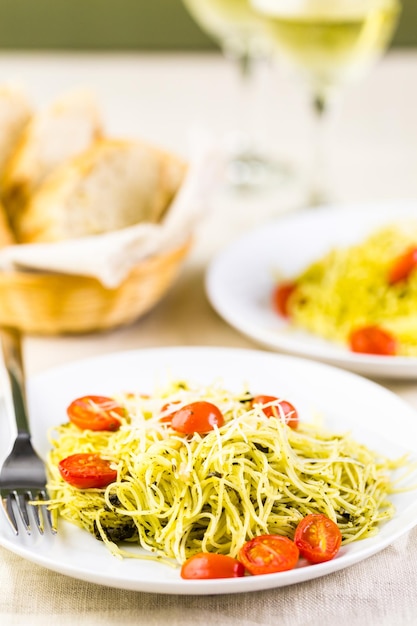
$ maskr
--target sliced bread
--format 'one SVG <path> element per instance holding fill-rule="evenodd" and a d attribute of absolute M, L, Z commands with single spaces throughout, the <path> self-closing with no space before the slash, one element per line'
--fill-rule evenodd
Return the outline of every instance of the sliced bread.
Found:
<path fill-rule="evenodd" d="M 57 100 L 47 109 L 35 114 L 27 125 L 19 141 L 4 170 L 2 180 L 2 190 L 3 200 L 13 227 L 21 210 L 34 192 L 50 172 L 70 158 L 83 151 L 102 134 L 102 125 L 98 108 L 94 97 L 89 91 L 77 90 L 65 94 Z"/>
<path fill-rule="evenodd" d="M 15 231 L 19 242 L 45 242 L 69 239 L 113 231 L 142 222 L 159 222 L 183 180 L 186 168 L 182 161 L 148 144 L 138 141 L 111 139 L 101 139 L 84 152 L 54 171 L 34 193 L 16 222 Z"/>

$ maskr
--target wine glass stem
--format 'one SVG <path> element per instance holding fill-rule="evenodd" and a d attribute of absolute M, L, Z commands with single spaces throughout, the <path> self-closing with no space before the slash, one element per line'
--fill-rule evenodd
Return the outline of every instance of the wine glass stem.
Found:
<path fill-rule="evenodd" d="M 230 132 L 226 136 L 226 142 L 229 158 L 226 176 L 235 188 L 248 189 L 267 184 L 270 179 L 278 177 L 280 173 L 274 169 L 273 165 L 264 149 L 266 131 L 264 127 L 266 116 L 263 110 L 265 93 L 264 89 L 269 68 L 269 58 L 265 55 L 254 55 L 249 45 L 236 48 L 224 45 L 223 49 L 226 57 L 233 66 L 237 93 L 238 108 L 234 111 Z"/>
<path fill-rule="evenodd" d="M 309 205 L 314 206 L 326 203 L 329 199 L 328 142 L 329 118 L 329 95 L 324 91 L 316 91 L 313 96 L 312 104 L 314 131 L 313 144 L 313 157 L 311 167 L 311 174 L 309 196 Z"/>
<path fill-rule="evenodd" d="M 253 74 L 255 62 L 250 53 L 248 49 L 245 48 L 240 54 L 235 56 L 235 61 L 238 67 L 240 73 L 240 77 L 245 86 L 249 80 L 250 80 Z"/>
<path fill-rule="evenodd" d="M 258 72 L 260 60 L 253 58 L 248 45 L 243 47 L 238 51 L 228 50 L 226 55 L 229 60 L 235 67 L 236 74 L 239 106 L 234 118 L 235 133 L 237 140 L 241 145 L 238 151 L 250 151 L 254 149 L 253 144 L 257 137 L 258 131 L 256 124 L 258 120 L 257 109 L 260 104 L 260 95 L 258 91 Z"/>

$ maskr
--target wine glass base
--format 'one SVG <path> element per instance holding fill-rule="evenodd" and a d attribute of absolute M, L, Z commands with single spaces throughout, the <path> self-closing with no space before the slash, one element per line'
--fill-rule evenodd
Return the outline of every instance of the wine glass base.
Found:
<path fill-rule="evenodd" d="M 322 189 L 310 189 L 307 199 L 307 206 L 313 208 L 327 205 L 331 204 L 334 200 L 331 196 L 330 192 Z"/>
<path fill-rule="evenodd" d="M 250 191 L 251 190 L 256 191 L 280 184 L 284 184 L 291 179 L 292 174 L 291 168 L 284 163 L 252 151 L 247 151 L 232 156 L 226 164 L 224 177 L 225 179 L 225 184 L 237 189 Z"/>

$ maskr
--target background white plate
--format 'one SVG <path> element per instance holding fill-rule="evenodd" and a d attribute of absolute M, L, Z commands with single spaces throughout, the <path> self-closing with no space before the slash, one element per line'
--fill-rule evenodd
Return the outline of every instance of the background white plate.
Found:
<path fill-rule="evenodd" d="M 43 373 L 29 381 L 28 395 L 34 443 L 40 454 L 45 455 L 49 447 L 45 434 L 49 427 L 66 421 L 66 407 L 73 398 L 85 394 L 109 394 L 127 390 L 152 391 L 157 383 L 175 376 L 196 383 L 208 384 L 221 377 L 228 389 L 240 391 L 247 381 L 254 392 L 283 395 L 297 406 L 302 420 L 307 420 L 318 411 L 325 417 L 325 425 L 334 430 L 351 430 L 358 440 L 394 457 L 410 449 L 417 459 L 417 413 L 397 396 L 374 383 L 350 373 L 310 361 L 258 351 L 212 348 L 160 348 L 140 351 L 124 352 L 77 362 Z M 67 523 L 61 523 L 57 537 L 22 534 L 16 539 L 4 517 L 0 514 L 0 544 L 27 559 L 55 571 L 80 579 L 109 586 L 142 591 L 190 595 L 245 592 L 288 585 L 308 580 L 342 569 L 366 558 L 387 546 L 417 523 L 417 491 L 392 496 L 397 509 L 395 518 L 382 526 L 377 536 L 346 546 L 334 560 L 323 564 L 300 567 L 291 571 L 271 575 L 203 581 L 188 581 L 180 579 L 179 570 L 157 563 L 127 559 L 122 561 L 112 556 L 102 544 L 87 533 Z M 2 402 L 0 418 L 0 455 L 3 460 L 15 429 L 6 418 Z"/>
<path fill-rule="evenodd" d="M 404 218 L 417 217 L 417 202 L 403 202 L 319 208 L 298 212 L 271 222 L 239 238 L 218 255 L 211 264 L 206 274 L 206 291 L 212 306 L 229 324 L 264 347 L 279 351 L 316 359 L 367 375 L 396 378 L 417 378 L 417 357 L 392 357 L 356 354 L 341 346 L 304 331 L 292 329 L 286 321 L 273 311 L 271 304 L 271 295 L 277 272 L 288 278 L 296 276 L 310 264 L 335 247 L 351 245 L 362 240 L 380 226 Z"/>

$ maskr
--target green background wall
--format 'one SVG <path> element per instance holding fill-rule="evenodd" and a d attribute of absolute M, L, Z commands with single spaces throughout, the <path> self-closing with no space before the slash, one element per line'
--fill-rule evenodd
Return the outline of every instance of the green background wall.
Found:
<path fill-rule="evenodd" d="M 214 46 L 193 22 L 184 9 L 180 0 L 0 0 L 0 49 L 86 49 L 155 50 L 181 50 L 210 49 Z M 406 47 L 417 46 L 417 0 L 403 0 L 404 8 L 400 24 L 393 43 L 396 47 Z"/>

